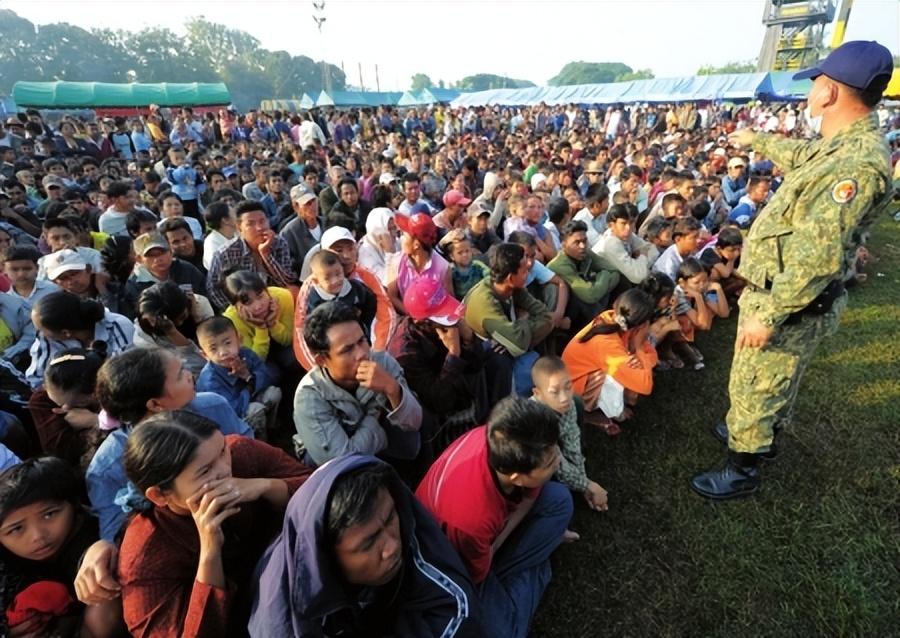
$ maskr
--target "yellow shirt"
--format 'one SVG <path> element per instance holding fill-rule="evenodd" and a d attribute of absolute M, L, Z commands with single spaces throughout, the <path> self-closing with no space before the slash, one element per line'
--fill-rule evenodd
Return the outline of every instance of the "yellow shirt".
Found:
<path fill-rule="evenodd" d="M 94 249 L 99 251 L 102 250 L 110 236 L 109 234 L 103 232 L 95 231 L 90 232 L 92 242 L 92 246 Z"/>
<path fill-rule="evenodd" d="M 278 312 L 275 325 L 269 329 L 248 323 L 241 319 L 237 310 L 233 305 L 229 305 L 222 314 L 232 321 L 242 341 L 242 345 L 252 350 L 265 362 L 268 355 L 271 339 L 283 346 L 290 346 L 293 337 L 294 303 L 293 297 L 288 289 L 277 287 L 268 287 L 267 291 L 271 297 L 275 299 L 278 307 Z"/>

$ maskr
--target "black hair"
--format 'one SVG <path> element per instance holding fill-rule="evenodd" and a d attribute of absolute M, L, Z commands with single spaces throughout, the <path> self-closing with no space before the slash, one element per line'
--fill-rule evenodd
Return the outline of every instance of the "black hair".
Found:
<path fill-rule="evenodd" d="M 614 204 L 609 210 L 606 217 L 607 223 L 611 223 L 622 219 L 630 221 L 636 218 L 638 213 L 636 206 L 630 203 Z"/>
<path fill-rule="evenodd" d="M 67 502 L 78 508 L 81 504 L 82 482 L 81 478 L 66 461 L 59 458 L 48 457 L 31 458 L 9 468 L 0 473 L 0 524 L 13 511 L 43 501 Z"/>
<path fill-rule="evenodd" d="M 490 258 L 491 280 L 493 284 L 501 283 L 518 271 L 521 263 L 525 256 L 525 251 L 522 246 L 514 243 L 504 242 L 494 247 L 493 253 Z"/>
<path fill-rule="evenodd" d="M 358 185 L 356 181 L 353 177 L 345 176 L 340 180 L 336 186 L 336 191 L 339 191 L 342 186 L 347 185 L 351 185 L 354 189 L 358 191 L 359 189 Z"/>
<path fill-rule="evenodd" d="M 229 332 L 237 332 L 233 323 L 228 317 L 222 316 L 213 316 L 199 323 L 196 331 L 198 339 L 202 336 L 214 337 Z"/>
<path fill-rule="evenodd" d="M 237 203 L 244 201 L 244 197 L 240 191 L 235 190 L 228 188 L 222 188 L 214 193 L 211 199 L 211 203 L 217 203 L 226 198 L 230 197 Z"/>
<path fill-rule="evenodd" d="M 164 237 L 167 232 L 171 232 L 179 230 L 183 230 L 190 233 L 193 238 L 193 232 L 185 217 L 176 216 L 165 219 L 159 226 L 158 230 Z"/>
<path fill-rule="evenodd" d="M 569 203 L 564 197 L 552 197 L 547 208 L 549 220 L 554 224 L 557 225 L 561 223 L 569 213 Z"/>
<path fill-rule="evenodd" d="M 874 78 L 867 88 L 860 89 L 847 85 L 843 85 L 845 89 L 868 109 L 874 109 L 882 99 L 883 95 L 889 84 L 892 76 L 889 73 L 884 75 Z"/>
<path fill-rule="evenodd" d="M 64 291 L 58 291 L 49 294 L 37 301 L 34 308 L 42 326 L 47 329 L 55 332 L 63 330 L 88 330 L 93 331 L 97 323 L 102 320 L 105 314 L 105 308 L 101 303 L 88 299 L 83 299 L 71 293 Z"/>
<path fill-rule="evenodd" d="M 717 236 L 716 245 L 719 248 L 727 248 L 743 245 L 743 236 L 739 229 L 731 227 L 726 227 L 721 229 Z"/>
<path fill-rule="evenodd" d="M 678 281 L 683 280 L 688 280 L 702 273 L 707 273 L 706 269 L 698 259 L 690 257 L 683 260 L 678 269 L 676 278 Z"/>
<path fill-rule="evenodd" d="M 340 301 L 335 300 L 324 303 L 317 307 L 307 316 L 303 331 L 304 340 L 311 351 L 315 354 L 328 355 L 330 350 L 330 344 L 328 340 L 327 333 L 332 326 L 343 323 L 352 322 L 359 323 L 356 309 Z"/>
<path fill-rule="evenodd" d="M 711 205 L 709 201 L 705 199 L 699 199 L 701 200 L 696 200 L 690 203 L 690 210 L 691 216 L 699 221 L 701 221 L 707 217 L 711 209 Z"/>
<path fill-rule="evenodd" d="M 161 178 L 158 173 L 154 170 L 145 170 L 141 175 L 141 181 L 146 184 L 147 183 L 161 183 Z"/>
<path fill-rule="evenodd" d="M 36 265 L 41 256 L 37 249 L 33 247 L 16 245 L 9 248 L 5 256 L 5 262 L 16 261 L 33 261 Z"/>
<path fill-rule="evenodd" d="M 105 349 L 100 348 L 94 349 L 71 348 L 61 352 L 47 363 L 44 376 L 45 382 L 65 392 L 74 392 L 84 395 L 93 395 L 96 383 L 97 375 L 106 357 Z"/>
<path fill-rule="evenodd" d="M 157 203 L 161 208 L 165 200 L 172 198 L 177 199 L 178 201 L 183 203 L 183 199 L 172 190 L 167 190 L 160 193 L 157 197 Z"/>
<path fill-rule="evenodd" d="M 565 241 L 570 236 L 579 232 L 587 233 L 587 227 L 586 223 L 580 220 L 574 219 L 564 225 L 564 226 L 560 231 L 560 237 L 561 241 Z"/>
<path fill-rule="evenodd" d="M 663 198 L 661 206 L 663 210 L 676 203 L 686 204 L 684 197 L 677 193 L 667 193 Z"/>
<path fill-rule="evenodd" d="M 74 234 L 76 230 L 69 219 L 59 216 L 58 213 L 56 215 L 48 216 L 43 223 L 43 230 L 47 231 L 53 228 L 61 227 L 69 230 Z M 65 209 L 65 204 L 63 204 L 63 209 Z"/>
<path fill-rule="evenodd" d="M 638 288 L 648 294 L 654 301 L 654 305 L 658 304 L 660 300 L 670 296 L 674 293 L 675 288 L 675 284 L 669 276 L 660 272 L 651 272 L 641 283 Z"/>
<path fill-rule="evenodd" d="M 659 237 L 667 230 L 671 231 L 673 227 L 672 221 L 661 216 L 657 216 L 649 220 L 646 227 L 645 234 L 648 241 L 651 241 Z"/>
<path fill-rule="evenodd" d="M 105 271 L 116 281 L 123 283 L 129 278 L 133 270 L 132 251 L 132 246 L 133 240 L 130 236 L 122 235 L 112 235 L 107 240 L 101 250 L 101 260 Z"/>
<path fill-rule="evenodd" d="M 189 300 L 186 293 L 174 282 L 170 280 L 151 285 L 140 293 L 136 309 L 137 321 L 144 332 L 152 336 L 164 336 L 165 332 L 162 326 L 155 325 L 155 320 L 160 317 L 165 317 L 174 323 L 189 307 Z"/>
<path fill-rule="evenodd" d="M 421 180 L 418 174 L 414 172 L 409 172 L 404 175 L 403 180 L 404 184 L 413 182 L 420 183 Z"/>
<path fill-rule="evenodd" d="M 699 232 L 701 225 L 699 221 L 692 217 L 688 217 L 677 220 L 672 231 L 673 239 L 691 234 L 695 232 Z"/>
<path fill-rule="evenodd" d="M 246 200 L 239 202 L 235 208 L 235 213 L 238 220 L 244 214 L 254 212 L 261 212 L 265 214 L 265 209 L 261 202 L 254 200 Z"/>
<path fill-rule="evenodd" d="M 525 247 L 532 247 L 536 246 L 536 240 L 535 236 L 525 231 L 520 230 L 518 231 L 514 231 L 506 238 L 508 242 Z"/>
<path fill-rule="evenodd" d="M 337 544 L 345 530 L 369 522 L 374 515 L 379 493 L 383 489 L 390 490 L 390 486 L 393 481 L 393 472 L 389 465 L 381 463 L 372 463 L 351 470 L 340 475 L 333 483 L 328 498 L 326 521 L 325 527 L 328 540 L 333 544 Z"/>
<path fill-rule="evenodd" d="M 174 356 L 159 348 L 132 348 L 106 361 L 98 373 L 95 393 L 103 409 L 113 418 L 125 423 L 137 423 L 148 413 L 147 402 L 162 396 L 165 390 L 167 357 Z"/>
<path fill-rule="evenodd" d="M 610 323 L 603 321 L 598 321 L 593 324 L 590 329 L 579 338 L 579 343 L 584 343 L 599 335 L 615 334 L 641 325 L 651 320 L 656 306 L 651 296 L 639 288 L 632 288 L 622 293 L 613 304 L 614 317 L 618 320 L 624 320 L 624 328 L 617 321 Z"/>
<path fill-rule="evenodd" d="M 507 475 L 515 473 L 527 474 L 540 467 L 546 462 L 548 452 L 554 449 L 559 440 L 559 417 L 549 407 L 538 402 L 512 396 L 503 399 L 492 409 L 488 422 L 487 430 L 488 448 L 488 464 L 494 471 Z"/>
<path fill-rule="evenodd" d="M 155 223 L 159 220 L 155 215 L 145 210 L 139 209 L 130 211 L 127 215 L 125 223 L 127 232 L 131 237 L 136 238 L 140 233 L 140 228 L 141 224 L 151 222 Z"/>
<path fill-rule="evenodd" d="M 215 423 L 204 417 L 182 410 L 176 410 L 156 414 L 148 418 L 129 435 L 123 463 L 127 477 L 142 493 L 151 487 L 157 487 L 163 490 L 171 489 L 175 479 L 193 459 L 200 445 L 220 429 Z"/>
<path fill-rule="evenodd" d="M 632 177 L 643 178 L 643 170 L 638 166 L 633 164 L 627 166 L 620 171 L 619 176 L 619 181 L 623 182 Z"/>
<path fill-rule="evenodd" d="M 131 182 L 124 180 L 120 180 L 110 183 L 106 191 L 107 198 L 115 198 L 125 196 L 134 188 Z"/>
<path fill-rule="evenodd" d="M 329 250 L 320 250 L 313 255 L 309 263 L 310 268 L 328 267 L 342 264 L 337 254 Z"/>
<path fill-rule="evenodd" d="M 272 180 L 270 179 L 278 178 L 283 180 L 283 176 L 281 170 L 276 168 L 273 168 L 267 171 L 267 181 Z"/>
<path fill-rule="evenodd" d="M 221 226 L 223 220 L 229 217 L 230 213 L 228 205 L 222 202 L 216 201 L 207 206 L 204 212 L 204 216 L 207 226 L 214 230 L 218 230 Z"/>
<path fill-rule="evenodd" d="M 246 270 L 238 270 L 231 273 L 225 278 L 223 290 L 224 294 L 232 305 L 239 303 L 249 303 L 250 299 L 247 295 L 247 291 L 259 294 L 267 290 L 266 284 L 257 272 Z"/>

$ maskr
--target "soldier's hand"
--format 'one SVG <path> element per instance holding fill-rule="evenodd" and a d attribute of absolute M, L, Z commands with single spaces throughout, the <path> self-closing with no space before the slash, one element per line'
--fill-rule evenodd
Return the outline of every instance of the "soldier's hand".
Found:
<path fill-rule="evenodd" d="M 773 331 L 773 329 L 763 324 L 754 317 L 749 317 L 738 331 L 736 348 L 741 349 L 745 347 L 758 348 L 764 347 L 770 341 Z"/>
<path fill-rule="evenodd" d="M 729 143 L 734 146 L 742 148 L 747 147 L 752 147 L 754 141 L 756 137 L 756 133 L 750 128 L 744 128 L 731 133 L 728 137 Z"/>

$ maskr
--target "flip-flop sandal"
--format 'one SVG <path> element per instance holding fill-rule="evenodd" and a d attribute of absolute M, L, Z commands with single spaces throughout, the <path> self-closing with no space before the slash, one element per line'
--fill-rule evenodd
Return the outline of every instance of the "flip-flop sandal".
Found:
<path fill-rule="evenodd" d="M 593 426 L 601 430 L 608 436 L 615 436 L 621 433 L 621 428 L 618 424 L 601 413 L 585 414 L 585 423 Z"/>
<path fill-rule="evenodd" d="M 684 368 L 684 363 L 682 359 L 677 357 L 667 360 L 670 366 L 674 369 L 680 369 Z"/>

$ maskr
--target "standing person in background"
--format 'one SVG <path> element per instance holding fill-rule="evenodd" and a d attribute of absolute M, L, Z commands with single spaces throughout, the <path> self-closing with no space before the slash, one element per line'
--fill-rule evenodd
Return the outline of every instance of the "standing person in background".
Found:
<path fill-rule="evenodd" d="M 860 237 L 888 204 L 892 193 L 889 154 L 874 112 L 891 77 L 893 63 L 890 51 L 876 42 L 851 41 L 832 51 L 819 65 L 796 74 L 794 79 L 815 78 L 808 97 L 812 126 L 821 130 L 822 138 L 814 141 L 786 140 L 744 129 L 732 135 L 732 143 L 757 148 L 785 171 L 785 182 L 755 221 L 744 243 L 739 274 L 749 282 L 739 301 L 741 311 L 729 386 L 731 406 L 724 426 L 715 426 L 716 437 L 727 436 L 729 454 L 723 467 L 693 476 L 690 486 L 705 498 L 726 499 L 756 492 L 760 483 L 759 461 L 776 455 L 775 437 L 790 421 L 801 378 L 822 338 L 835 332 L 847 300 L 842 277 L 852 268 Z"/>

